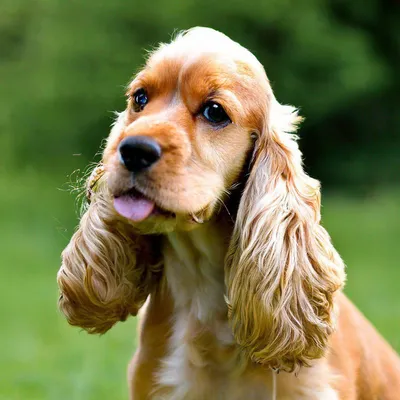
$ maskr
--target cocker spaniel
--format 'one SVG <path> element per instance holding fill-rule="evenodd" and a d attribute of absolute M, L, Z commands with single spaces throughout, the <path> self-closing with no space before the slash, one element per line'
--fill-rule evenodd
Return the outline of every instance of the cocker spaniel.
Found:
<path fill-rule="evenodd" d="M 275 98 L 263 67 L 249 51 L 219 32 L 206 28 L 194 28 L 176 37 L 170 44 L 162 45 L 150 55 L 144 68 L 129 85 L 127 109 L 119 115 L 106 144 L 101 165 L 94 170 L 88 185 L 90 201 L 77 230 L 63 253 L 58 279 L 61 294 L 59 304 L 69 323 L 83 328 L 91 333 L 104 333 L 116 323 L 141 310 L 139 344 L 129 368 L 130 398 L 136 400 L 154 399 L 229 400 L 276 399 L 317 400 L 400 400 L 400 359 L 341 291 L 345 280 L 344 265 L 320 222 L 320 183 L 306 175 L 302 167 L 301 154 L 294 133 L 301 119 L 293 107 L 279 104 Z"/>

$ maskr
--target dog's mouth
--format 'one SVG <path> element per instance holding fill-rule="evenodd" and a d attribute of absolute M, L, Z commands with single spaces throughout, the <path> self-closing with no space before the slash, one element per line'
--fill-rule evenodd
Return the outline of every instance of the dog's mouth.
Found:
<path fill-rule="evenodd" d="M 174 213 L 163 209 L 153 200 L 149 198 L 135 188 L 133 188 L 128 191 L 120 195 L 114 197 L 114 208 L 120 215 L 132 221 L 137 222 L 143 221 L 151 216 L 175 217 Z"/>

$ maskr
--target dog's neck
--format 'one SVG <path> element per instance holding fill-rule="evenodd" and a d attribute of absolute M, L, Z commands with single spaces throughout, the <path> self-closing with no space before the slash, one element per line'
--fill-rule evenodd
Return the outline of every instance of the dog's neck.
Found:
<path fill-rule="evenodd" d="M 165 243 L 165 271 L 168 284 L 174 299 L 175 307 L 202 322 L 209 322 L 220 316 L 226 315 L 226 305 L 224 299 L 224 260 L 232 230 L 232 225 L 221 219 L 203 224 L 190 232 L 174 232 L 167 235 Z"/>

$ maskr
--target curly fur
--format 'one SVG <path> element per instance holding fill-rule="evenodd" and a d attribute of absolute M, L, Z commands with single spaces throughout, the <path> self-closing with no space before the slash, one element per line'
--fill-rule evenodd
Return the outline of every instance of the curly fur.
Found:
<path fill-rule="evenodd" d="M 246 350 L 253 361 L 269 365 L 274 368 L 290 371 L 324 355 L 328 338 L 334 327 L 334 295 L 343 285 L 345 276 L 343 263 L 331 243 L 328 234 L 320 224 L 320 199 L 319 182 L 307 176 L 302 168 L 300 151 L 294 136 L 290 134 L 300 120 L 295 109 L 289 106 L 282 106 L 274 101 L 270 121 L 266 121 L 265 128 L 258 140 L 252 169 L 242 196 L 230 247 L 227 256 L 226 277 L 231 322 L 237 342 Z"/>
<path fill-rule="evenodd" d="M 107 187 L 103 182 L 92 196 L 91 202 L 82 217 L 78 228 L 62 255 L 62 265 L 58 274 L 58 283 L 61 293 L 59 301 L 59 306 L 70 324 L 82 327 L 90 333 L 104 333 L 112 327 L 116 322 L 125 320 L 129 315 L 136 315 L 139 309 L 145 301 L 158 279 L 160 263 L 156 258 L 155 238 L 139 236 L 132 226 L 119 218 L 113 207 Z"/>

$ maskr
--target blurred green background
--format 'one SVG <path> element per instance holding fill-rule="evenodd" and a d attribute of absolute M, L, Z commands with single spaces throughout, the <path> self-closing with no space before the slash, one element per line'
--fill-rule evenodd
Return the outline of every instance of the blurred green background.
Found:
<path fill-rule="evenodd" d="M 124 86 L 143 61 L 144 50 L 169 39 L 174 31 L 200 25 L 219 29 L 253 51 L 265 66 L 278 99 L 300 107 L 306 120 L 300 132 L 307 171 L 323 183 L 323 220 L 348 267 L 347 293 L 396 349 L 400 352 L 400 181 L 400 77 L 400 17 L 398 1 L 292 0 L 203 1 L 183 0 L 130 2 L 121 0 L 2 0 L 0 7 L 0 176 L 1 197 L 0 306 L 2 321 L 0 332 L 0 400 L 72 400 L 126 399 L 125 369 L 135 344 L 135 319 L 120 324 L 103 337 L 93 337 L 68 326 L 56 309 L 57 291 L 55 279 L 61 251 L 68 241 L 77 222 L 77 210 L 73 196 L 68 191 L 68 185 L 90 161 L 95 160 L 100 143 L 107 136 L 114 111 L 124 109 Z"/>

